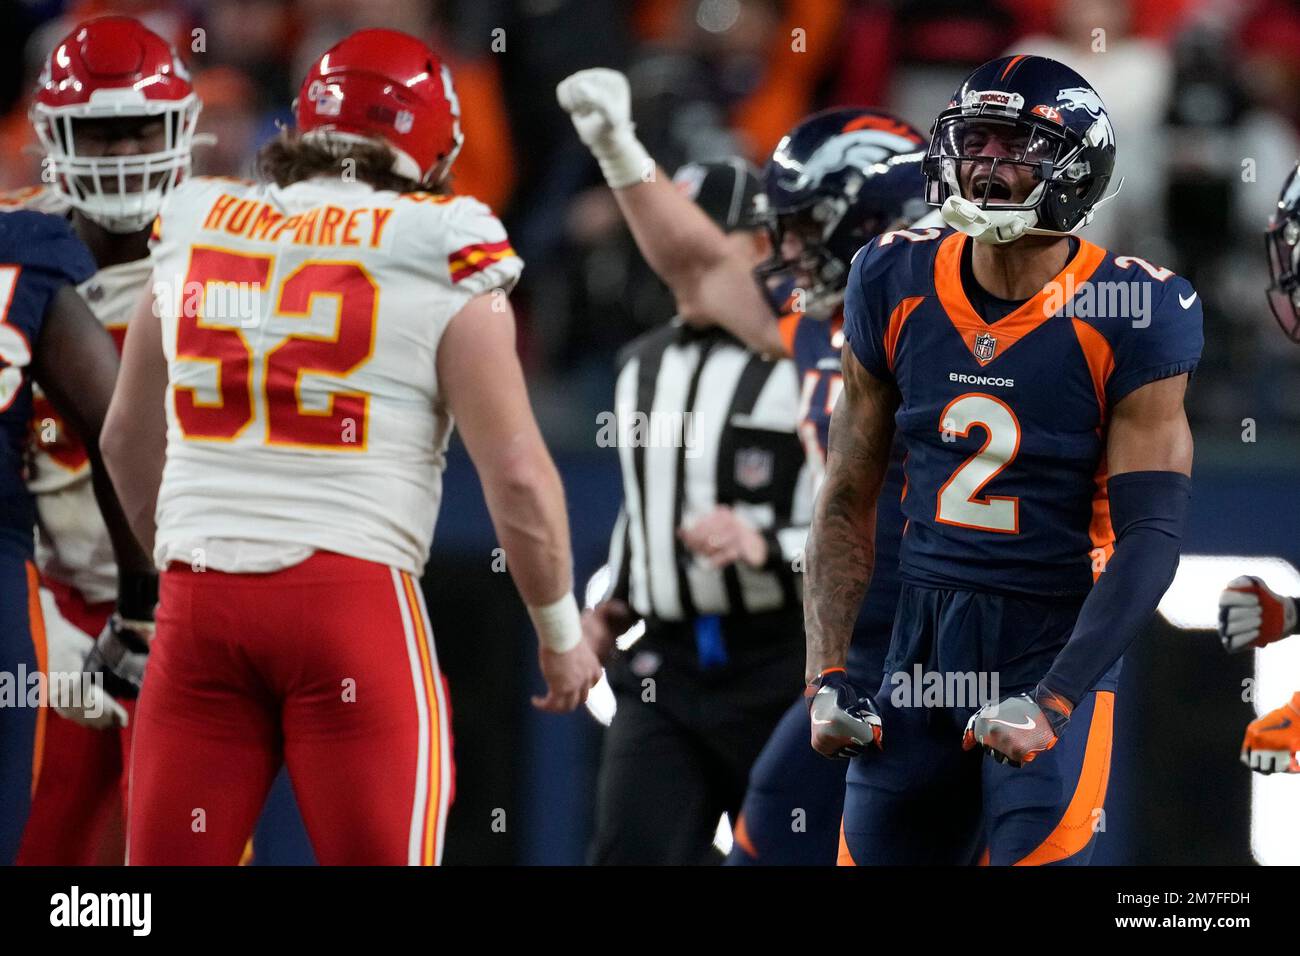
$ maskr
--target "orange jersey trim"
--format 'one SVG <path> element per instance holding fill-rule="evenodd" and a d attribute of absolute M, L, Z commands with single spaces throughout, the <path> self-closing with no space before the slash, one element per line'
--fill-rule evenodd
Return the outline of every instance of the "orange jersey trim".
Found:
<path fill-rule="evenodd" d="M 891 372 L 894 370 L 896 349 L 903 326 L 912 312 L 923 302 L 924 296 L 904 298 L 894 309 L 889 318 L 884 345 L 885 345 L 887 364 Z"/>
<path fill-rule="evenodd" d="M 1105 250 L 1083 239 L 1075 255 L 1058 274 L 1033 296 L 1006 317 L 991 325 L 985 322 L 970 304 L 961 283 L 961 255 L 968 237 L 961 233 L 953 233 L 942 241 L 936 255 L 934 269 L 935 288 L 943 310 L 980 366 L 988 365 L 1057 313 L 1047 309 L 1048 301 L 1062 289 L 1069 290 L 1069 297 L 1062 300 L 1060 308 L 1064 307 L 1102 263 L 1106 254 Z M 999 344 L 996 353 L 986 361 L 975 354 L 975 338 L 982 334 L 993 335 Z"/>

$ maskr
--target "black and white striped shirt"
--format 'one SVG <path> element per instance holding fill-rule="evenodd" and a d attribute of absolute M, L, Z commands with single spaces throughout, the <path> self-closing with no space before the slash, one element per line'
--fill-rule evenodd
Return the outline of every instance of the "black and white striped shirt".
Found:
<path fill-rule="evenodd" d="M 609 597 L 623 598 L 643 617 L 678 622 L 704 614 L 760 613 L 789 608 L 801 600 L 802 553 L 810 522 L 815 479 L 798 436 L 799 382 L 793 362 L 760 357 L 721 329 L 695 329 L 675 322 L 638 338 L 623 351 L 615 391 L 615 420 L 625 499 L 611 541 Z M 759 570 L 739 562 L 720 570 L 692 554 L 681 542 L 676 531 L 712 511 L 724 504 L 766 536 L 768 563 Z"/>

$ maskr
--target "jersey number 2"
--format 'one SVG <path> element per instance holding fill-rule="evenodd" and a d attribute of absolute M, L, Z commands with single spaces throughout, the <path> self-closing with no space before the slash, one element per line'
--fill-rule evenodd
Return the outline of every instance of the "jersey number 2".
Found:
<path fill-rule="evenodd" d="M 979 425 L 986 434 L 982 447 L 959 467 L 938 491 L 936 522 L 980 530 L 1011 534 L 1019 533 L 1018 498 L 1002 496 L 979 497 L 982 489 L 1017 456 L 1020 439 L 1020 425 L 1012 409 L 998 398 L 981 393 L 967 393 L 951 401 L 941 415 L 939 427 L 945 441 L 968 437 L 972 428 Z"/>
<path fill-rule="evenodd" d="M 310 261 L 302 264 L 281 282 L 275 296 L 275 316 L 306 318 L 317 295 L 334 298 L 337 306 L 337 324 L 333 335 L 290 335 L 265 354 L 260 384 L 266 410 L 266 444 L 345 450 L 365 450 L 368 397 L 362 392 L 332 391 L 323 410 L 304 408 L 301 399 L 302 375 L 314 373 L 342 379 L 371 357 L 379 289 L 364 267 L 354 262 Z M 177 359 L 217 363 L 218 401 L 204 403 L 191 387 L 177 386 L 174 393 L 177 418 L 187 438 L 229 441 L 238 436 L 254 420 L 253 350 L 239 326 L 213 324 L 187 295 L 178 316 Z M 234 284 L 261 290 L 273 272 L 274 258 L 203 247 L 194 247 L 185 289 L 202 288 L 205 302 L 211 285 Z"/>

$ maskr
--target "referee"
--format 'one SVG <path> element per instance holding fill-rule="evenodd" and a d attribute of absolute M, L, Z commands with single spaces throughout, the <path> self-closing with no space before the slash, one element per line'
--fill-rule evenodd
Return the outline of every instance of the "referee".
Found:
<path fill-rule="evenodd" d="M 798 436 L 800 389 L 794 365 L 756 355 L 722 329 L 691 327 L 676 319 L 634 340 L 621 352 L 613 415 L 625 497 L 611 542 L 609 592 L 582 620 L 587 637 L 603 658 L 618 707 L 606 736 L 598 784 L 596 837 L 591 855 L 593 864 L 696 864 L 721 861 L 711 845 L 722 812 L 736 820 L 752 763 L 801 686 L 804 657 L 800 575 L 802 550 L 811 514 L 813 476 Z M 768 252 L 758 179 L 747 163 L 736 161 L 685 166 L 674 178 L 757 264 Z M 644 635 L 625 651 L 614 650 L 614 638 L 644 620 Z"/>

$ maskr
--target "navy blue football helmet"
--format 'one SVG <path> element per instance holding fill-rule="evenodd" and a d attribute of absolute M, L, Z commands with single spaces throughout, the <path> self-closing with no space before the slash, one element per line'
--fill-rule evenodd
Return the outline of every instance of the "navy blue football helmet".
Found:
<path fill-rule="evenodd" d="M 853 255 L 876 235 L 888 229 L 906 225 L 925 212 L 921 169 L 926 138 L 918 129 L 885 112 L 861 107 L 827 110 L 804 120 L 781 139 L 763 171 L 763 181 L 772 235 L 773 256 L 754 270 L 775 310 L 782 314 L 791 310 L 793 296 L 802 292 L 802 308 L 810 317 L 828 319 L 841 304 Z M 788 235 L 800 238 L 799 253 L 788 259 L 782 249 Z"/>
<path fill-rule="evenodd" d="M 1300 164 L 1290 172 L 1285 182 L 1275 210 L 1270 219 L 1265 235 L 1271 281 L 1268 290 L 1269 303 L 1273 314 L 1287 337 L 1300 344 Z"/>
<path fill-rule="evenodd" d="M 1017 55 L 989 61 L 971 73 L 936 119 L 924 165 L 927 203 L 941 207 L 945 223 L 982 241 L 998 243 L 1011 242 L 1023 235 L 1069 235 L 1090 221 L 1112 176 L 1116 152 L 1115 134 L 1101 97 L 1077 72 L 1056 61 L 1041 56 Z M 1016 202 L 999 168 L 1008 165 L 1029 168 L 1037 185 L 1021 200 Z M 963 173 L 968 173 L 967 192 L 962 189 Z"/>

